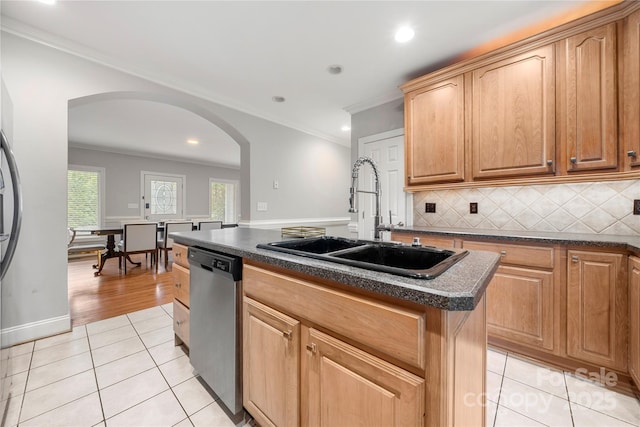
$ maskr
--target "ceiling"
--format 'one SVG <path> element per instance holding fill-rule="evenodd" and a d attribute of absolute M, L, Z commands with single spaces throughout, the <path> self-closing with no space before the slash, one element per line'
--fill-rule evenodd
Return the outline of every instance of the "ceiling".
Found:
<path fill-rule="evenodd" d="M 399 85 L 474 47 L 521 28 L 552 18 L 586 2 L 578 0 L 562 1 L 218 1 L 60 1 L 51 6 L 35 1 L 2 0 L 1 7 L 3 29 L 212 101 L 345 145 L 350 145 L 350 133 L 340 128 L 350 124 L 350 114 L 401 97 Z M 163 155 L 191 156 L 182 143 L 189 135 L 210 131 L 208 138 L 222 144 L 234 144 L 224 133 L 210 129 L 211 125 L 171 107 L 144 101 L 112 101 L 77 107 L 72 116 L 82 120 L 82 125 L 70 121 L 70 141 L 143 153 L 164 149 Z M 402 45 L 394 41 L 394 33 L 401 25 L 410 25 L 415 31 L 415 39 Z M 326 70 L 333 65 L 344 67 L 341 74 L 331 74 Z M 238 165 L 238 159 L 219 159 L 220 164 Z M 274 95 L 286 98 L 282 103 L 272 102 Z"/>

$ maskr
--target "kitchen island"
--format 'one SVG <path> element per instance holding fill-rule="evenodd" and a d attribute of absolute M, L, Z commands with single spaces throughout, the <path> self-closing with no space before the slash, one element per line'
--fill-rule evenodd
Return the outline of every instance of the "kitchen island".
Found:
<path fill-rule="evenodd" d="M 281 240 L 280 231 L 236 229 L 173 233 L 176 242 L 243 258 L 242 299 L 243 333 L 243 401 L 245 409 L 263 426 L 330 425 L 407 425 L 426 426 L 485 425 L 486 322 L 485 291 L 498 265 L 499 256 L 490 252 L 474 251 L 433 280 L 412 279 L 314 259 L 259 249 L 257 245 Z"/>

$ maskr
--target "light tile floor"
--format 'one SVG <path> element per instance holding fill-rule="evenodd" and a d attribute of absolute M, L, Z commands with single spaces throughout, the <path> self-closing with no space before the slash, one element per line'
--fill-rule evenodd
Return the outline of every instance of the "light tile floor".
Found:
<path fill-rule="evenodd" d="M 12 347 L 3 351 L 9 351 L 9 375 L 5 380 L 5 387 L 10 387 L 11 397 L 4 426 L 99 426 L 103 427 L 122 426 L 211 426 L 234 426 L 207 389 L 199 381 L 182 349 L 173 345 L 172 305 L 168 304 L 74 328 L 72 332 Z M 495 350 L 489 350 L 487 380 L 487 426 L 578 426 L 640 426 L 640 400 L 610 391 L 569 374 L 555 371 Z"/>
<path fill-rule="evenodd" d="M 551 369 L 490 348 L 488 353 L 487 374 L 487 426 L 502 427 L 508 426 L 519 427 L 532 426 L 623 427 L 640 426 L 640 399 L 617 393 L 586 379 L 584 374 L 580 377 L 576 375 Z"/>
<path fill-rule="evenodd" d="M 174 337 L 172 325 L 172 303 L 74 328 L 72 332 L 12 347 L 3 351 L 9 351 L 9 375 L 5 381 L 5 387 L 10 387 L 11 397 L 4 426 L 103 426 L 190 426 L 223 427 L 236 425 L 226 415 L 207 389 L 197 378 L 182 348 L 174 346 Z"/>

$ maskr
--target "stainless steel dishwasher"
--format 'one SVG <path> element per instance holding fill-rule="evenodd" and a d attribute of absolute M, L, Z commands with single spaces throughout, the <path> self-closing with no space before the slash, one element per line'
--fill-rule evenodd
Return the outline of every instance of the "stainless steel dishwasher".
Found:
<path fill-rule="evenodd" d="M 217 395 L 232 414 L 237 415 L 242 411 L 242 303 L 242 284 L 241 280 L 242 262 L 241 258 L 219 253 L 196 247 L 190 247 L 188 256 L 190 265 L 190 342 L 189 355 L 191 364 L 200 376 Z"/>

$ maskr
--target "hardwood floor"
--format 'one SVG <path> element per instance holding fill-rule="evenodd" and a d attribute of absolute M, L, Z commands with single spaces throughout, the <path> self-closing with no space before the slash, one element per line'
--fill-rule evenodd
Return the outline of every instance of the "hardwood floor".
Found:
<path fill-rule="evenodd" d="M 150 262 L 145 263 L 145 254 L 131 256 L 136 261 L 142 261 L 141 266 L 127 265 L 127 272 L 126 277 L 118 267 L 118 259 L 107 260 L 101 276 L 95 277 L 92 266 L 95 262 L 95 257 L 68 260 L 68 289 L 70 309 L 73 326 L 77 326 L 127 313 L 168 303 L 173 300 L 172 279 L 172 271 L 165 271 L 163 261 L 159 265 L 157 274 Z"/>

